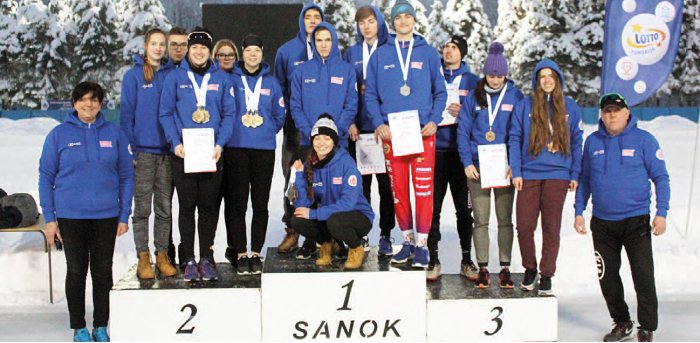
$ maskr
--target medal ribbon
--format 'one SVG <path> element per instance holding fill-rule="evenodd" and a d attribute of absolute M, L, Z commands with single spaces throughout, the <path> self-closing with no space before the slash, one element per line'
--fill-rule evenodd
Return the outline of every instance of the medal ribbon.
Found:
<path fill-rule="evenodd" d="M 411 38 L 408 51 L 407 56 L 405 63 L 404 62 L 400 48 L 398 38 L 395 38 L 395 44 L 396 50 L 401 68 L 403 76 L 404 83 L 407 84 L 408 74 L 411 58 L 412 51 L 414 42 L 414 38 Z"/>
<path fill-rule="evenodd" d="M 249 112 L 258 110 L 261 90 L 262 80 L 262 76 L 260 76 L 256 82 L 255 86 L 252 92 L 246 80 L 246 75 L 240 75 L 245 89 L 246 107 Z"/>
<path fill-rule="evenodd" d="M 363 50 L 363 81 L 364 79 L 365 81 L 366 77 L 367 66 L 370 58 L 375 51 L 378 45 L 378 39 L 375 39 L 375 41 L 372 46 L 371 50 L 369 50 L 368 45 L 366 41 L 362 44 Z"/>
<path fill-rule="evenodd" d="M 488 93 L 486 97 L 487 98 L 488 108 L 487 110 L 489 115 L 489 126 L 492 131 L 492 127 L 496 117 L 502 101 L 507 89 L 507 83 L 506 83 L 501 91 L 501 93 L 498 98 L 495 108 L 492 109 L 491 97 Z"/>
<path fill-rule="evenodd" d="M 209 78 L 210 80 L 211 73 L 206 73 L 203 78 L 201 86 L 198 86 L 196 80 L 192 71 L 188 71 L 188 76 L 191 82 L 194 89 L 197 102 L 197 107 L 202 107 L 202 108 L 206 106 L 206 95 L 208 84 Z"/>

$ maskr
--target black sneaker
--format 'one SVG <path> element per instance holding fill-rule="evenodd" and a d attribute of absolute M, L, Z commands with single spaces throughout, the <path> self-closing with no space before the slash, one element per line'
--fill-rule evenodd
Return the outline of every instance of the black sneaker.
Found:
<path fill-rule="evenodd" d="M 653 340 L 653 331 L 644 329 L 642 328 L 638 328 L 637 336 L 638 340 L 638 342 L 652 342 Z"/>
<path fill-rule="evenodd" d="M 306 260 L 311 258 L 317 250 L 316 247 L 316 242 L 312 240 L 308 239 L 307 238 L 301 248 L 297 250 L 296 257 L 296 259 Z"/>
<path fill-rule="evenodd" d="M 249 256 L 245 255 L 239 258 L 238 257 L 236 271 L 238 275 L 245 275 L 250 274 L 250 261 Z"/>
<path fill-rule="evenodd" d="M 508 268 L 504 267 L 505 268 L 502 268 L 499 274 L 499 287 L 502 288 L 506 289 L 510 289 L 514 288 L 514 283 L 511 277 L 511 274 Z"/>
<path fill-rule="evenodd" d="M 604 342 L 617 342 L 624 341 L 630 339 L 634 337 L 634 333 L 633 326 L 634 328 L 634 323 L 630 321 L 627 322 L 613 323 L 613 328 L 610 333 L 606 334 L 603 339 Z"/>
<path fill-rule="evenodd" d="M 526 269 L 525 271 L 524 278 L 521 284 L 521 288 L 526 291 L 531 291 L 534 289 L 535 283 L 537 276 L 537 270 L 535 269 Z"/>
<path fill-rule="evenodd" d="M 475 287 L 478 288 L 482 289 L 489 288 L 491 284 L 490 276 L 489 271 L 485 268 L 480 268 L 478 275 L 477 281 L 475 283 Z"/>
<path fill-rule="evenodd" d="M 252 274 L 257 275 L 262 273 L 263 264 L 260 256 L 258 255 L 253 255 L 253 256 L 249 258 L 250 272 Z"/>
<path fill-rule="evenodd" d="M 542 296 L 543 295 L 552 295 L 552 288 L 551 277 L 545 276 L 541 276 L 540 278 L 538 290 L 538 295 Z"/>

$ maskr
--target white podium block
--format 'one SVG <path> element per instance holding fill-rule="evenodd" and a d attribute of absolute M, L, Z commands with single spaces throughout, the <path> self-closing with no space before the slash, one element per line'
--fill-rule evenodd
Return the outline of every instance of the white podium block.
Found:
<path fill-rule="evenodd" d="M 306 261 L 295 260 L 291 254 L 283 255 L 272 249 L 268 250 L 268 256 L 262 276 L 263 322 L 263 341 L 332 340 L 425 341 L 426 297 L 425 272 L 419 269 L 398 270 L 389 266 L 389 259 L 378 261 L 375 247 L 371 252 L 365 254 L 365 263 L 359 271 L 342 271 L 343 260 L 335 260 L 332 267 L 316 267 L 314 258 Z"/>
<path fill-rule="evenodd" d="M 492 286 L 488 289 L 476 289 L 473 284 L 460 275 L 442 275 L 441 279 L 428 285 L 430 296 L 427 306 L 427 341 L 557 341 L 558 315 L 557 300 L 554 296 L 538 297 L 536 289 L 527 293 L 519 289 L 522 274 L 512 274 L 517 288 L 508 290 L 498 288 L 497 275 L 492 275 Z"/>
<path fill-rule="evenodd" d="M 221 280 L 190 283 L 184 281 L 180 274 L 172 278 L 140 281 L 135 277 L 135 267 L 131 269 L 123 279 L 115 285 L 110 293 L 111 310 L 110 319 L 110 331 L 112 341 L 261 341 L 261 300 L 259 276 L 236 276 L 229 264 L 217 264 Z"/>

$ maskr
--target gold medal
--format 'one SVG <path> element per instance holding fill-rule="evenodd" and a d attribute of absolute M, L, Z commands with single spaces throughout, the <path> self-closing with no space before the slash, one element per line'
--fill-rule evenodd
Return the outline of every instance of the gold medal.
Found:
<path fill-rule="evenodd" d="M 262 125 L 264 121 L 262 115 L 261 117 L 257 111 L 254 111 L 254 114 L 252 118 L 252 124 L 254 128 Z"/>
<path fill-rule="evenodd" d="M 245 127 L 252 127 L 253 123 L 252 115 L 248 114 L 250 113 L 248 112 L 241 117 L 242 122 Z"/>
<path fill-rule="evenodd" d="M 192 120 L 196 123 L 205 123 L 209 121 L 210 120 L 210 116 L 208 111 L 206 111 L 204 107 L 199 107 L 193 112 L 192 116 Z"/>
<path fill-rule="evenodd" d="M 404 96 L 406 96 L 410 95 L 411 91 L 411 88 L 405 84 L 400 88 L 400 94 Z"/>
<path fill-rule="evenodd" d="M 493 142 L 496 138 L 496 134 L 491 130 L 489 130 L 485 135 L 486 140 L 489 142 Z"/>

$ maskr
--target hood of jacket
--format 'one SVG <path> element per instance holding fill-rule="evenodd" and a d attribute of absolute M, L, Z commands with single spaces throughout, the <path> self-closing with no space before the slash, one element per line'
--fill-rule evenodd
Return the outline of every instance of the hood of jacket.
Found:
<path fill-rule="evenodd" d="M 312 32 L 310 42 L 313 53 L 313 59 L 322 62 L 322 58 L 321 57 L 317 50 L 314 37 L 315 37 L 317 31 L 321 29 L 326 29 L 330 31 L 332 39 L 332 47 L 329 55 L 327 60 L 331 60 L 337 58 L 341 58 L 340 51 L 338 44 L 338 39 L 337 34 L 335 28 L 331 24 L 324 21 L 318 24 Z"/>
<path fill-rule="evenodd" d="M 384 18 L 381 12 L 377 7 L 373 6 L 369 6 L 373 11 L 377 21 L 377 35 L 378 47 L 386 43 L 389 37 L 389 30 L 387 26 Z M 364 42 L 364 38 L 362 34 L 358 23 L 356 23 L 356 30 L 359 44 Z"/>
<path fill-rule="evenodd" d="M 459 68 L 455 69 L 446 69 L 444 66 L 444 60 L 441 60 L 441 64 L 443 67 L 444 75 L 446 79 L 449 77 L 453 77 L 471 72 L 471 71 L 467 63 L 464 61 L 461 62 Z"/>
<path fill-rule="evenodd" d="M 556 72 L 559 77 L 562 87 L 562 92 L 564 89 L 564 77 L 558 65 L 553 61 L 549 59 L 545 58 L 537 64 L 533 73 L 532 78 L 532 90 L 536 89 L 538 79 L 537 75 L 540 70 L 545 68 L 549 68 Z"/>
<path fill-rule="evenodd" d="M 242 61 L 238 61 L 234 63 L 234 69 L 233 67 L 232 73 L 238 77 L 245 74 L 243 71 L 244 66 L 244 62 Z M 261 70 L 258 76 L 263 76 L 268 75 L 270 71 L 270 67 L 268 63 L 264 61 L 262 61 L 260 65 Z"/>
<path fill-rule="evenodd" d="M 89 124 L 83 122 L 78 118 L 77 111 L 74 111 L 67 115 L 64 121 L 66 123 L 74 126 L 80 128 L 86 128 Z M 104 117 L 104 115 L 100 112 L 98 112 L 95 122 L 90 124 L 95 126 L 97 129 L 103 125 L 107 122 Z"/>
<path fill-rule="evenodd" d="M 298 21 L 299 27 L 299 31 L 297 35 L 297 39 L 299 39 L 302 44 L 306 45 L 306 31 L 304 23 L 304 16 L 306 11 L 310 9 L 315 9 L 319 11 L 321 15 L 321 20 L 325 22 L 325 16 L 322 8 L 318 5 L 312 2 L 310 2 L 305 5 L 300 13 Z"/>
<path fill-rule="evenodd" d="M 219 70 L 219 63 L 214 60 L 210 59 L 210 66 L 207 70 L 208 73 L 213 73 Z M 186 71 L 190 71 L 192 70 L 188 60 L 187 56 L 183 59 L 180 67 Z"/>

